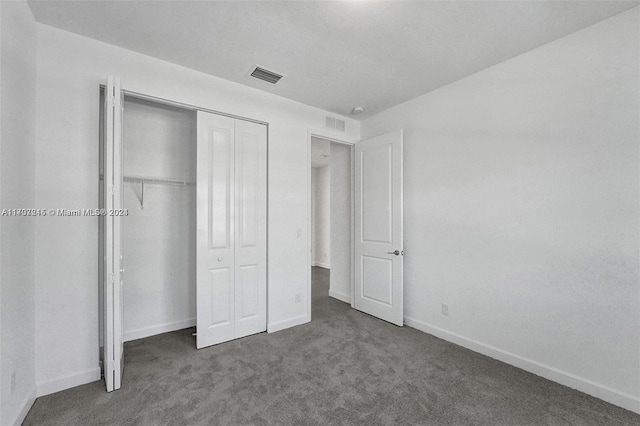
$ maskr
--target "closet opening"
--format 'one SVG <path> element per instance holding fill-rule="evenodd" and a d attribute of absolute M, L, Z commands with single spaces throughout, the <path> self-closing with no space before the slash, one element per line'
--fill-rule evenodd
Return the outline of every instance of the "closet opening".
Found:
<path fill-rule="evenodd" d="M 329 297 L 351 304 L 352 280 L 352 146 L 313 135 L 310 137 L 311 165 L 310 201 L 311 219 L 310 225 L 311 287 L 312 320 L 321 317 L 329 312 L 327 303 Z"/>
<path fill-rule="evenodd" d="M 196 310 L 196 120 L 196 112 L 125 96 L 123 120 L 123 182 L 124 207 L 129 213 L 123 217 L 123 263 L 126 285 L 124 289 L 124 342 L 195 326 Z"/>
<path fill-rule="evenodd" d="M 123 95 L 122 131 L 122 205 L 126 213 L 121 217 L 122 235 L 122 256 L 123 302 L 122 325 L 124 342 L 135 340 L 167 332 L 194 327 L 196 323 L 196 173 L 197 125 L 195 111 Z M 100 353 L 102 358 L 103 332 L 103 279 L 100 283 Z M 103 140 L 101 136 L 100 157 L 101 176 L 103 176 L 104 158 Z M 100 232 L 100 260 L 104 255 L 104 232 Z M 100 208 L 104 208 L 104 185 L 100 184 Z M 101 91 L 101 113 L 104 109 L 104 91 Z M 106 216 L 100 216 L 100 231 Z M 99 262 L 102 277 L 104 262 Z M 101 129 L 105 125 L 101 119 Z"/>
<path fill-rule="evenodd" d="M 109 77 L 107 86 L 101 91 L 100 154 L 100 207 L 106 213 L 99 216 L 99 256 L 100 356 L 107 392 L 120 388 L 125 369 L 125 342 L 180 330 L 193 338 L 193 345 L 198 349 L 246 336 L 266 331 L 267 263 L 267 123 L 247 119 L 122 91 L 119 78 Z"/>

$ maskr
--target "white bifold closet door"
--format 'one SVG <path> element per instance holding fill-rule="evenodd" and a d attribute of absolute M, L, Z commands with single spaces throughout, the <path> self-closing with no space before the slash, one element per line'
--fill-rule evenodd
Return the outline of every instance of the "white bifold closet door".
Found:
<path fill-rule="evenodd" d="M 120 388 L 124 368 L 123 351 L 123 276 L 124 272 L 122 250 L 122 216 L 112 213 L 123 209 L 123 173 L 123 151 L 122 126 L 123 98 L 119 79 L 109 76 L 105 92 L 105 107 L 103 148 L 104 170 L 104 198 L 103 205 L 107 212 L 102 221 L 104 238 L 103 299 L 104 307 L 103 340 L 103 365 L 106 388 L 109 392 Z"/>
<path fill-rule="evenodd" d="M 197 349 L 260 332 L 266 331 L 266 243 L 267 185 L 266 162 L 267 146 L 265 125 L 214 114 L 198 111 L 197 176 Z"/>

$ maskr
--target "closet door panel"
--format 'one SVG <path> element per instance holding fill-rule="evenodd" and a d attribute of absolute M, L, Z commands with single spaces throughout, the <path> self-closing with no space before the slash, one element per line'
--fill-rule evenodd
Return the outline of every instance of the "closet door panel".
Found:
<path fill-rule="evenodd" d="M 206 289 L 209 293 L 208 302 L 212 308 L 210 311 L 211 316 L 208 322 L 210 329 L 216 327 L 224 327 L 233 324 L 233 309 L 232 311 L 234 295 L 234 285 L 231 279 L 233 272 L 228 266 L 224 268 L 215 268 L 209 270 L 210 276 L 210 282 Z"/>
<path fill-rule="evenodd" d="M 259 288 L 258 288 L 260 281 L 258 275 L 258 265 L 246 265 L 239 268 L 236 281 L 240 291 L 239 304 L 238 308 L 240 316 L 240 321 L 244 321 L 249 319 L 253 319 L 260 314 L 259 305 Z"/>
<path fill-rule="evenodd" d="M 266 179 L 266 126 L 241 120 L 235 120 L 235 175 L 236 215 L 237 225 L 235 229 L 236 239 L 235 255 L 236 291 L 236 338 L 245 336 L 266 330 Z"/>
<path fill-rule="evenodd" d="M 239 202 L 238 215 L 239 219 L 238 224 L 238 243 L 240 248 L 255 248 L 259 242 L 258 234 L 259 230 L 258 220 L 259 208 L 258 191 L 259 193 L 259 163 L 260 145 L 257 135 L 242 132 L 237 135 L 238 139 L 237 150 L 239 151 L 236 159 L 238 194 L 238 204 Z"/>
<path fill-rule="evenodd" d="M 209 140 L 207 171 L 208 169 L 207 184 L 208 190 L 207 199 L 208 207 L 207 219 L 209 250 L 231 250 L 231 210 L 232 188 L 231 184 L 232 152 L 231 146 L 232 142 L 231 131 L 227 129 L 211 127 L 207 136 Z"/>
<path fill-rule="evenodd" d="M 109 392 L 120 388 L 124 369 L 123 322 L 123 288 L 122 225 L 122 217 L 115 215 L 102 218 L 104 244 L 103 291 L 103 311 L 104 315 L 103 326 L 103 360 L 105 381 L 106 387 Z M 103 169 L 104 176 L 103 205 L 106 210 L 123 209 L 122 172 L 123 157 L 122 152 L 122 126 L 123 98 L 119 78 L 109 76 L 105 90 L 103 157 L 104 164 Z"/>
<path fill-rule="evenodd" d="M 196 264 L 197 272 L 197 304 L 197 347 L 200 348 L 233 339 L 235 335 L 235 297 L 234 226 L 235 203 L 234 182 L 235 178 L 234 163 L 234 119 L 202 112 L 198 112 L 197 175 L 197 256 Z"/>

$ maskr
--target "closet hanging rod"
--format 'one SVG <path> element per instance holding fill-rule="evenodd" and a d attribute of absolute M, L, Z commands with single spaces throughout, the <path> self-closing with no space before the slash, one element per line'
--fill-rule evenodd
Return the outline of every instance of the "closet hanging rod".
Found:
<path fill-rule="evenodd" d="M 194 184 L 183 180 L 157 178 L 138 176 L 123 176 L 123 181 L 128 182 L 148 184 L 173 185 L 176 186 L 189 186 Z"/>
<path fill-rule="evenodd" d="M 123 181 L 126 182 L 139 183 L 141 191 L 140 196 L 140 205 L 141 209 L 144 209 L 144 190 L 145 184 L 155 184 L 177 186 L 189 186 L 194 184 L 183 180 L 171 179 L 166 179 L 156 178 L 137 176 L 123 176 Z"/>

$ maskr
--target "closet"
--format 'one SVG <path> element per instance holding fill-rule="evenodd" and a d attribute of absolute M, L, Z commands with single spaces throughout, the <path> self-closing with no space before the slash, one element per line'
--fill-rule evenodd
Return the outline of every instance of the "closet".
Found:
<path fill-rule="evenodd" d="M 118 79 L 110 78 L 103 92 L 101 131 L 101 207 L 106 210 L 100 221 L 101 329 L 101 354 L 107 391 L 120 388 L 124 369 L 124 342 L 196 325 L 195 346 L 201 348 L 266 330 L 267 190 L 267 129 L 265 124 L 120 90 Z"/>
<path fill-rule="evenodd" d="M 129 214 L 122 218 L 124 283 L 124 342 L 170 331 L 195 326 L 196 308 L 196 246 L 196 112 L 124 95 L 123 122 L 123 204 Z"/>

